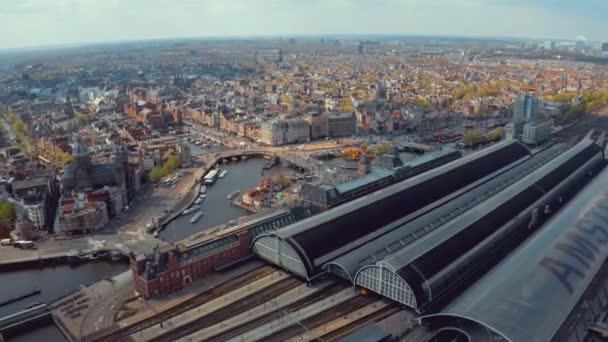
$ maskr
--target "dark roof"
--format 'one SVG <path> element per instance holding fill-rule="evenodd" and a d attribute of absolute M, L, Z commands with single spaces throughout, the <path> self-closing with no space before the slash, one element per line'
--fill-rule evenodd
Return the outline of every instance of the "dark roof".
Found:
<path fill-rule="evenodd" d="M 91 177 L 98 178 L 111 178 L 115 177 L 115 174 L 114 169 L 112 164 L 93 164 L 89 169 L 89 174 Z"/>
<path fill-rule="evenodd" d="M 17 191 L 27 189 L 43 187 L 47 187 L 46 186 L 48 182 L 48 177 L 36 177 L 38 178 L 27 179 L 29 180 L 24 180 L 14 181 L 11 183 L 13 191 Z"/>
<path fill-rule="evenodd" d="M 469 209 L 473 207 L 516 182 L 539 167 L 547 163 L 569 149 L 567 144 L 556 144 L 537 153 L 529 159 L 496 177 L 468 191 L 444 204 L 413 220 L 398 220 L 376 231 L 377 236 L 367 242 L 334 260 L 329 263 L 343 268 L 349 275 L 352 281 L 357 270 L 381 260 L 393 253 L 433 232 L 452 219 L 464 213 Z"/>
<path fill-rule="evenodd" d="M 277 234 L 297 251 L 305 262 L 309 274 L 314 274 L 313 269 L 326 261 L 317 259 L 398 219 L 413 213 L 442 198 L 462 188 L 517 162 L 521 162 L 524 158 L 529 156 L 528 150 L 516 141 L 503 142 L 420 175 L 373 193 L 277 231 Z"/>
<path fill-rule="evenodd" d="M 599 163 L 601 155 L 601 150 L 592 140 L 586 140 L 573 147 L 560 156 L 534 171 L 519 181 L 428 235 L 413 244 L 402 249 L 385 259 L 408 284 L 416 294 L 418 305 L 430 301 L 431 293 L 433 297 L 437 296 L 436 290 L 422 294 L 427 287 L 431 285 L 429 280 L 455 260 L 464 255 L 506 224 L 530 207 L 538 200 L 548 193 L 593 157 L 597 157 Z M 527 226 L 527 222 L 521 224 Z M 503 236 L 505 240 L 509 236 Z"/>
<path fill-rule="evenodd" d="M 601 173 L 561 211 L 547 224 L 518 249 L 456 300 L 438 314 L 422 317 L 423 320 L 440 317 L 461 317 L 488 327 L 512 342 L 529 341 L 551 341 L 578 302 L 608 257 L 608 169 Z M 580 253 L 574 251 L 585 251 Z"/>

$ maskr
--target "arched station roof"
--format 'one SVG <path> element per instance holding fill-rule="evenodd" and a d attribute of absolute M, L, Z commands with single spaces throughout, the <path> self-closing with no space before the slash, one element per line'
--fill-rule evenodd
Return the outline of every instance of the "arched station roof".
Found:
<path fill-rule="evenodd" d="M 567 317 L 579 302 L 590 284 L 608 258 L 608 169 L 598 175 L 595 179 L 543 227 L 500 264 L 439 313 L 422 317 L 423 322 L 451 325 L 449 318 L 458 318 L 467 320 L 492 329 L 508 341 L 515 342 L 540 341 L 550 341 L 554 338 Z"/>
<path fill-rule="evenodd" d="M 488 177 L 494 177 L 529 158 L 529 152 L 525 146 L 513 141 L 505 141 L 417 176 L 332 209 L 279 230 L 272 235 L 290 246 L 298 253 L 310 276 L 316 274 L 324 263 L 364 243 L 364 238 L 390 223 L 408 216 L 412 219 L 421 215 L 448 200 L 446 197 Z"/>

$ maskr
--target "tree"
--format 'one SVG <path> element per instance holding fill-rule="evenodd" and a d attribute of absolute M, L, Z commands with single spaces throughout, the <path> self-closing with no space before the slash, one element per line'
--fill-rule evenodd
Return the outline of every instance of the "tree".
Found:
<path fill-rule="evenodd" d="M 73 156 L 69 153 L 60 151 L 60 152 L 57 153 L 56 161 L 63 167 L 64 167 L 69 164 L 73 161 Z"/>
<path fill-rule="evenodd" d="M 165 170 L 166 174 L 168 174 L 174 171 L 180 167 L 181 165 L 181 160 L 180 156 L 174 155 L 172 155 L 167 159 L 163 165 L 163 169 Z"/>
<path fill-rule="evenodd" d="M 488 141 L 497 141 L 502 139 L 503 133 L 503 129 L 500 127 L 499 127 L 488 133 L 486 137 Z"/>
<path fill-rule="evenodd" d="M 14 205 L 8 201 L 0 200 L 0 220 L 14 220 L 16 216 L 15 213 Z"/>
<path fill-rule="evenodd" d="M 352 101 L 351 101 L 350 97 L 347 97 L 341 102 L 337 109 L 338 109 L 339 112 L 348 113 L 352 113 L 354 109 Z"/>
<path fill-rule="evenodd" d="M 478 132 L 474 131 L 468 131 L 470 132 L 466 132 L 463 137 L 463 143 L 468 146 L 469 146 L 473 145 L 477 143 L 481 140 L 481 136 Z"/>
<path fill-rule="evenodd" d="M 78 121 L 81 125 L 85 125 L 88 121 L 88 116 L 80 113 L 76 113 L 75 116 Z"/>
<path fill-rule="evenodd" d="M 562 121 L 565 122 L 569 122 L 583 115 L 586 111 L 586 107 L 584 104 L 580 104 L 582 105 L 575 106 L 569 109 L 562 117 Z"/>
<path fill-rule="evenodd" d="M 424 98 L 418 98 L 413 101 L 413 105 L 414 105 L 421 108 L 429 108 L 431 105 L 430 101 Z"/>
<path fill-rule="evenodd" d="M 576 92 L 564 92 L 549 98 L 548 100 L 552 102 L 568 103 L 572 101 L 572 99 L 576 96 Z"/>
<path fill-rule="evenodd" d="M 166 174 L 162 167 L 156 167 L 152 169 L 151 169 L 149 173 L 149 179 L 155 182 L 161 180 Z"/>
<path fill-rule="evenodd" d="M 285 175 L 283 173 L 279 173 L 275 178 L 275 182 L 280 185 L 284 187 L 288 185 L 289 183 L 289 178 Z"/>
<path fill-rule="evenodd" d="M 376 155 L 381 156 L 379 155 L 389 154 L 391 151 L 391 145 L 387 144 L 382 144 L 378 146 L 377 146 L 375 150 Z"/>

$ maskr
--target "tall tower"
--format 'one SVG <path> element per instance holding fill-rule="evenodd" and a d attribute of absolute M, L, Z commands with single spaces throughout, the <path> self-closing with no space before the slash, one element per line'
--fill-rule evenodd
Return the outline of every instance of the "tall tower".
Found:
<path fill-rule="evenodd" d="M 539 110 L 539 100 L 531 94 L 526 94 L 521 96 L 514 102 L 513 117 L 513 122 L 526 122 L 533 121 L 537 118 Z"/>
<path fill-rule="evenodd" d="M 283 55 L 283 50 L 281 49 L 279 49 L 278 59 L 278 63 L 282 63 L 283 61 L 284 56 Z"/>

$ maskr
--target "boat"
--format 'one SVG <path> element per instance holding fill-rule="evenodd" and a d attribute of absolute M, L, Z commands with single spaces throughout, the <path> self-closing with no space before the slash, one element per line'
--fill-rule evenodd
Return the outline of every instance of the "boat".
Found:
<path fill-rule="evenodd" d="M 203 215 L 203 213 L 204 212 L 200 211 L 198 212 L 190 219 L 190 223 L 193 224 L 197 222 Z"/>
<path fill-rule="evenodd" d="M 231 193 L 227 196 L 227 199 L 231 200 L 240 194 L 240 190 L 237 189 Z"/>
<path fill-rule="evenodd" d="M 205 200 L 206 196 L 207 195 L 202 195 L 200 196 L 196 199 L 194 203 L 197 205 L 202 203 Z"/>
<path fill-rule="evenodd" d="M 207 173 L 203 179 L 205 184 L 212 184 L 215 180 L 219 172 L 217 169 L 213 169 Z"/>
<path fill-rule="evenodd" d="M 200 206 L 196 205 L 193 206 L 187 209 L 182 212 L 182 215 L 187 216 L 185 215 L 189 215 L 200 209 Z"/>
<path fill-rule="evenodd" d="M 228 171 L 229 170 L 224 170 L 219 174 L 219 178 L 223 178 L 227 175 Z"/>
<path fill-rule="evenodd" d="M 200 188 L 200 194 L 205 194 L 207 189 L 208 188 L 204 185 L 203 184 Z"/>

